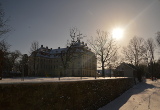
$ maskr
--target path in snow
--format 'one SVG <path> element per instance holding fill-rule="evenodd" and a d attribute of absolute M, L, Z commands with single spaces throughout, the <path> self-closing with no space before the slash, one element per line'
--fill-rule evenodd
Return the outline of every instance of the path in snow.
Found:
<path fill-rule="evenodd" d="M 147 83 L 140 83 L 136 85 L 135 86 L 124 93 L 119 97 L 105 106 L 101 108 L 97 109 L 100 110 L 160 110 L 160 80 L 156 81 L 158 82 L 152 81 L 148 79 L 146 82 Z"/>

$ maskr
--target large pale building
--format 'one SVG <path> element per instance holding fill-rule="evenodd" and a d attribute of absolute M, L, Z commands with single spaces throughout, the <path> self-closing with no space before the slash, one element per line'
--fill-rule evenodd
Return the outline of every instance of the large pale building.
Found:
<path fill-rule="evenodd" d="M 29 67 L 28 74 L 31 76 L 53 76 L 57 77 L 60 76 L 76 76 L 74 77 L 83 76 L 95 76 L 97 72 L 96 73 L 97 67 L 97 60 L 95 55 L 87 46 L 87 44 L 85 44 L 79 40 L 78 42 L 72 44 L 74 44 L 71 49 L 70 47 L 62 48 L 58 47 L 57 49 L 54 49 L 46 47 L 45 48 L 42 44 L 40 48 L 33 52 L 32 53 L 29 57 Z M 64 66 L 65 62 L 68 65 L 66 65 L 66 69 L 64 69 Z M 63 57 L 63 62 L 62 60 Z M 71 52 L 68 52 L 69 51 Z"/>

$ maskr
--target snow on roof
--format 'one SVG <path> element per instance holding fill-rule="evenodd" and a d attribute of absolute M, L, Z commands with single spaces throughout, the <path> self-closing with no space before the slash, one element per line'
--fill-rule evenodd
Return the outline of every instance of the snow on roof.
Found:
<path fill-rule="evenodd" d="M 34 52 L 36 53 L 36 56 L 48 58 L 55 58 L 59 57 L 59 54 L 63 51 L 67 51 L 68 47 L 64 48 L 57 47 L 59 48 L 55 49 L 51 49 L 53 48 L 49 49 L 48 47 L 43 47 L 43 45 L 40 45 L 42 46 L 38 49 L 36 50 L 38 51 L 34 51 L 31 55 L 32 57 Z M 82 47 L 87 50 L 91 51 L 87 46 L 87 45 L 83 43 L 85 42 L 79 42 L 81 41 L 74 43 L 73 46 L 78 48 L 76 49 L 78 50 L 75 51 L 80 52 L 84 52 L 84 50 L 80 49 L 77 47 Z"/>
<path fill-rule="evenodd" d="M 60 53 L 62 53 L 60 52 L 68 49 L 66 48 L 60 48 L 58 49 L 54 49 L 50 51 L 51 54 Z"/>

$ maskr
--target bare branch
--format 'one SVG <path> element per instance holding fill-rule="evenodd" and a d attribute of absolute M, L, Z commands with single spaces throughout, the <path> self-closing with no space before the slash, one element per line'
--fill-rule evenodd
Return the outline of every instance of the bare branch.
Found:
<path fill-rule="evenodd" d="M 10 29 L 7 25 L 8 19 L 5 20 L 4 17 L 5 19 L 5 14 L 3 9 L 1 7 L 1 3 L 0 6 L 0 39 L 2 36 L 3 35 L 9 32 L 10 30 Z"/>
<path fill-rule="evenodd" d="M 111 62 L 111 60 L 116 54 L 118 49 L 115 43 L 114 39 L 112 39 L 112 37 L 110 33 L 103 31 L 97 30 L 96 33 L 97 31 L 97 36 L 93 38 L 92 36 L 90 40 L 88 40 L 88 43 L 94 52 L 97 56 L 97 60 L 101 63 L 102 71 L 102 76 L 104 76 L 104 67 L 108 66 Z"/>
<path fill-rule="evenodd" d="M 159 45 L 160 48 L 160 32 L 157 32 L 156 40 L 158 45 Z"/>
<path fill-rule="evenodd" d="M 142 61 L 144 58 L 145 52 L 144 43 L 144 39 L 134 36 L 130 41 L 128 46 L 124 48 L 123 47 L 123 52 L 122 52 L 125 56 L 126 60 L 127 60 L 132 63 L 133 62 L 135 66 L 138 66 Z"/>
<path fill-rule="evenodd" d="M 29 51 L 30 54 L 35 51 L 39 48 L 39 42 L 38 41 L 34 41 L 31 43 L 30 52 Z"/>

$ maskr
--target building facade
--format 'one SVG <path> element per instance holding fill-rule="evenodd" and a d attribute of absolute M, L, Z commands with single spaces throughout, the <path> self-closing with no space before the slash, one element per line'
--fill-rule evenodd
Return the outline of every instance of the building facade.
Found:
<path fill-rule="evenodd" d="M 70 47 L 62 48 L 58 47 L 57 49 L 51 49 L 53 48 L 44 47 L 42 44 L 41 47 L 39 49 L 33 52 L 32 53 L 29 57 L 28 68 L 29 68 L 28 71 L 29 76 L 52 76 L 56 77 L 61 76 L 73 76 L 77 77 L 82 76 L 94 76 L 96 75 L 97 67 L 97 60 L 95 55 L 87 46 L 87 44 L 85 44 L 79 40 L 78 42 L 74 43 L 73 44 L 71 49 Z"/>
<path fill-rule="evenodd" d="M 136 77 L 137 75 L 137 70 L 135 66 L 131 64 L 123 63 L 122 63 L 116 68 L 117 74 L 116 72 L 117 76 L 122 77 Z"/>

